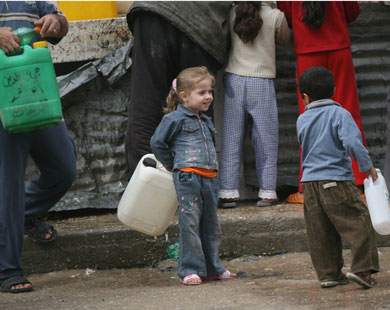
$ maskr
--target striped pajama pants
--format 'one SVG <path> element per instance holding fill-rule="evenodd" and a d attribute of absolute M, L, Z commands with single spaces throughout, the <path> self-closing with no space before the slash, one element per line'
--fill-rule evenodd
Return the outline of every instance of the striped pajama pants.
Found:
<path fill-rule="evenodd" d="M 259 197 L 272 199 L 277 198 L 276 193 L 278 142 L 278 115 L 274 85 L 273 79 L 239 76 L 227 72 L 225 82 L 225 99 L 222 144 L 220 160 L 220 170 L 219 174 L 220 188 L 219 198 L 239 198 L 240 169 L 247 122 L 249 117 L 253 118 L 253 123 L 251 140 L 255 151 L 256 165 L 256 169 L 259 185 Z"/>

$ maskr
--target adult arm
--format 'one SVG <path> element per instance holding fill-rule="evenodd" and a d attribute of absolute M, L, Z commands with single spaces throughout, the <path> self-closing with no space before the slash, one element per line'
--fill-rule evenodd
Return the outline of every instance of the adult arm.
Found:
<path fill-rule="evenodd" d="M 277 1 L 277 5 L 278 9 L 282 11 L 285 15 L 287 21 L 290 28 L 292 28 L 292 1 Z"/>
<path fill-rule="evenodd" d="M 360 7 L 358 1 L 343 1 L 345 15 L 348 23 L 352 22 L 356 20 L 360 13 Z"/>
<path fill-rule="evenodd" d="M 276 29 L 276 43 L 279 44 L 288 44 L 290 41 L 291 32 L 284 14 L 283 12 L 278 12 L 280 13 L 278 17 L 278 23 Z"/>
<path fill-rule="evenodd" d="M 61 38 L 65 36 L 67 34 L 68 30 L 68 24 L 66 19 L 64 16 L 53 14 L 49 14 L 42 17 L 36 22 L 35 21 L 35 25 L 41 27 L 41 33 L 40 33 L 43 38 Z"/>
<path fill-rule="evenodd" d="M 2 49 L 6 54 L 10 53 L 11 54 L 19 48 L 20 44 L 20 39 L 15 35 L 11 32 L 13 30 L 9 27 L 0 27 L 0 49 Z"/>
<path fill-rule="evenodd" d="M 36 1 L 39 12 L 40 19 L 34 25 L 41 27 L 41 36 L 46 39 L 52 44 L 56 44 L 67 34 L 68 30 L 68 23 L 65 16 L 62 12 L 57 10 L 56 6 L 52 4 L 45 1 Z"/>

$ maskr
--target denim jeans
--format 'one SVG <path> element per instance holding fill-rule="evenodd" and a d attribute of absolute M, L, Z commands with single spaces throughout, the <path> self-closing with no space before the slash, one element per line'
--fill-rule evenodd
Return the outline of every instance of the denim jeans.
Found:
<path fill-rule="evenodd" d="M 76 152 L 75 147 L 64 122 L 62 122 L 57 126 L 19 134 L 10 134 L 4 130 L 0 122 L 0 235 L 0 281 L 15 275 L 24 275 L 21 266 L 21 259 L 24 237 L 24 227 L 25 219 L 33 219 L 42 216 L 62 198 L 72 184 L 76 177 Z M 25 171 L 27 158 L 29 153 L 40 171 L 40 176 L 31 181 L 29 185 L 25 188 Z"/>
<path fill-rule="evenodd" d="M 204 277 L 222 274 L 226 269 L 221 263 L 219 257 L 219 248 L 221 237 L 220 227 L 217 214 L 218 196 L 218 187 L 217 178 L 208 178 L 192 173 L 175 170 L 173 173 L 173 178 L 179 202 L 179 262 L 178 273 L 179 277 L 184 277 L 190 274 L 197 274 L 201 277 Z"/>

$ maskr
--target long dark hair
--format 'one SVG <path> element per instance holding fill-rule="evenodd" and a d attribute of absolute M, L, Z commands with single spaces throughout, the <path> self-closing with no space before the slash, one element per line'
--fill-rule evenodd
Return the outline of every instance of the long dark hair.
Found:
<path fill-rule="evenodd" d="M 244 43 L 253 42 L 257 35 L 263 23 L 263 21 L 260 16 L 261 5 L 261 1 L 244 1 L 237 3 L 235 11 L 236 15 L 233 28 L 235 32 Z"/>
<path fill-rule="evenodd" d="M 303 12 L 302 12 L 305 17 L 301 20 L 310 28 L 315 28 L 317 29 L 321 27 L 324 21 L 325 17 L 325 10 L 326 2 L 324 1 L 303 1 L 302 8 L 303 8 Z"/>

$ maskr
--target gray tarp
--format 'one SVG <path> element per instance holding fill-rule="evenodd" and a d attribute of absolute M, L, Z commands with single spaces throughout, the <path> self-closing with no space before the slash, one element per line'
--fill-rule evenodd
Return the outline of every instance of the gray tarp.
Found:
<path fill-rule="evenodd" d="M 107 82 L 111 85 L 115 84 L 126 72 L 130 68 L 132 61 L 129 55 L 133 44 L 129 43 L 127 45 L 107 55 L 101 59 L 87 63 L 69 74 L 57 77 L 60 96 L 61 98 L 73 91 L 82 85 L 85 84 L 95 78 L 100 74 L 106 78 Z"/>

